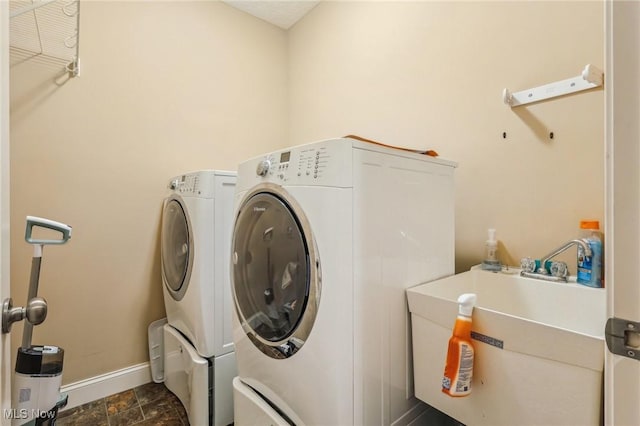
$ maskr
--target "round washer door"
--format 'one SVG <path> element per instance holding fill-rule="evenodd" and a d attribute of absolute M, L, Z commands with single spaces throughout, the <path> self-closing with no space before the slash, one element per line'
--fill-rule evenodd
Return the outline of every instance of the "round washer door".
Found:
<path fill-rule="evenodd" d="M 177 301 L 182 299 L 188 287 L 193 261 L 193 239 L 190 222 L 181 198 L 177 196 L 173 196 L 166 199 L 164 207 L 161 234 L 161 258 L 163 283 L 171 296 Z"/>
<path fill-rule="evenodd" d="M 246 196 L 237 213 L 232 242 L 232 286 L 237 314 L 245 332 L 256 347 L 269 356 L 278 359 L 290 357 L 301 349 L 310 334 L 317 312 L 320 295 L 320 264 L 309 223 L 299 206 L 291 196 L 278 185 L 264 184 Z"/>

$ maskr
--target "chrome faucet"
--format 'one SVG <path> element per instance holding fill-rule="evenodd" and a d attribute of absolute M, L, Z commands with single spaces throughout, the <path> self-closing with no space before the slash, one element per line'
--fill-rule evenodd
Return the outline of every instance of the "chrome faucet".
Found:
<path fill-rule="evenodd" d="M 575 239 L 569 241 L 545 256 L 540 260 L 540 264 L 536 271 L 535 267 L 530 266 L 527 268 L 523 267 L 521 274 L 522 277 L 536 278 L 549 281 L 562 282 L 567 282 L 566 275 L 566 265 L 559 261 L 560 265 L 552 265 L 552 269 L 562 271 L 558 274 L 550 274 L 546 267 L 547 262 L 548 262 L 555 257 L 575 245 L 580 251 L 580 248 L 585 256 L 591 256 L 592 254 L 590 246 L 586 241 L 579 239 Z M 522 260 L 522 265 L 532 265 L 532 259 L 526 258 Z"/>
<path fill-rule="evenodd" d="M 590 247 L 588 243 L 580 239 L 575 239 L 568 242 L 563 245 L 542 258 L 540 267 L 537 272 L 541 273 L 541 269 L 546 270 L 544 266 L 546 262 L 570 248 L 571 246 L 575 245 L 582 248 L 584 255 L 588 256 L 592 255 Z"/>

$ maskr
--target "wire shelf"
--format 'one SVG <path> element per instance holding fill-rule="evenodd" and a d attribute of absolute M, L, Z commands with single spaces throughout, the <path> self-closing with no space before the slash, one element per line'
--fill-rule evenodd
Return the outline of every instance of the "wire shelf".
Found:
<path fill-rule="evenodd" d="M 10 37 L 11 65 L 29 60 L 63 65 L 73 78 L 79 74 L 78 58 L 79 48 L 79 26 L 80 0 L 10 0 Z"/>

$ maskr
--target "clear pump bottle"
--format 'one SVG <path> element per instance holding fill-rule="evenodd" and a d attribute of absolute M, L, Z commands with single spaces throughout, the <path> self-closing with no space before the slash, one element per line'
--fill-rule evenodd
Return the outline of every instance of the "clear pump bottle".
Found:
<path fill-rule="evenodd" d="M 481 265 L 481 269 L 490 271 L 497 272 L 501 271 L 502 267 L 501 263 L 497 258 L 496 254 L 498 246 L 498 242 L 496 238 L 496 230 L 491 227 L 488 231 L 488 238 L 486 242 L 486 256 Z"/>

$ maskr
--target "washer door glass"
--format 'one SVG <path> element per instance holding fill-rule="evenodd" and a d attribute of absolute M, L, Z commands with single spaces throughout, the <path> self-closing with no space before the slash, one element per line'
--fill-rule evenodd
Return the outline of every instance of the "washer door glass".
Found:
<path fill-rule="evenodd" d="M 304 315 L 309 294 L 310 278 L 309 254 L 307 241 L 298 220 L 288 205 L 280 198 L 273 194 L 260 192 L 250 198 L 242 205 L 236 220 L 233 245 L 234 254 L 233 287 L 240 318 L 257 336 L 268 342 L 280 342 L 292 335 Z"/>
<path fill-rule="evenodd" d="M 161 234 L 161 255 L 163 279 L 172 296 L 177 300 L 181 299 L 186 289 L 190 267 L 190 260 L 191 255 L 190 250 L 190 236 L 188 220 L 181 204 L 175 199 L 171 199 L 166 203 L 163 214 L 163 218 Z"/>

